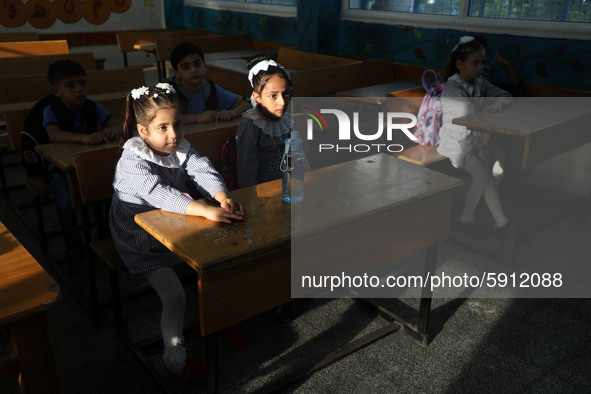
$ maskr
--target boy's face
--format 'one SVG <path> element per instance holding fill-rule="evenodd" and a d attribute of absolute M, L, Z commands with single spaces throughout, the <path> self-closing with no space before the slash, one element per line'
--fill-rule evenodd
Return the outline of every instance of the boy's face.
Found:
<path fill-rule="evenodd" d="M 60 98 L 66 107 L 71 110 L 79 110 L 87 97 L 86 80 L 85 75 L 80 75 L 76 76 L 61 79 L 57 85 L 53 86 L 52 90 L 55 95 Z"/>
<path fill-rule="evenodd" d="M 186 88 L 195 87 L 199 87 L 204 77 L 205 71 L 205 65 L 203 60 L 198 54 L 194 54 L 184 57 L 177 65 L 177 69 L 173 69 L 175 75 L 182 83 Z"/>

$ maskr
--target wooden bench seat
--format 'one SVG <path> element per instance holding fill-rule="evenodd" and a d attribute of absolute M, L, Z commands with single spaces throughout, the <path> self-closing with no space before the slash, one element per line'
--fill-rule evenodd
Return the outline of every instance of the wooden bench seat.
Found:
<path fill-rule="evenodd" d="M 447 157 L 439 154 L 436 146 L 430 146 L 416 145 L 409 148 L 405 148 L 397 157 L 404 160 L 421 166 L 428 167 L 434 164 L 447 160 Z"/>

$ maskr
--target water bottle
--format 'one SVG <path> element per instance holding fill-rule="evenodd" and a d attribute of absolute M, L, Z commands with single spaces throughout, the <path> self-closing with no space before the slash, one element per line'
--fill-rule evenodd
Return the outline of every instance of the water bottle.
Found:
<path fill-rule="evenodd" d="M 282 194 L 283 201 L 290 203 L 298 203 L 302 201 L 304 197 L 304 178 L 305 158 L 302 149 L 302 141 L 299 137 L 299 131 L 291 131 L 291 137 L 285 141 L 285 149 L 280 168 L 283 173 Z"/>

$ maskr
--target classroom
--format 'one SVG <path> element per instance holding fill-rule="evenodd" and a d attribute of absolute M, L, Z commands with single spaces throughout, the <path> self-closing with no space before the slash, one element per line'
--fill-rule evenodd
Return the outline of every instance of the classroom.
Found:
<path fill-rule="evenodd" d="M 182 0 L 105 2 L 8 0 L 0 5 L 0 354 L 0 393 L 313 393 L 590 392 L 591 253 L 591 14 L 588 1 L 408 0 Z M 86 92 L 74 111 L 60 77 Z M 153 130 L 156 122 L 162 136 L 183 125 L 183 142 L 164 143 Z M 429 94 L 442 95 L 437 116 L 425 108 Z M 441 116 L 436 132 L 419 132 L 432 117 Z M 58 78 L 50 70 L 55 64 L 73 67 Z M 65 123 L 82 131 L 71 133 L 59 127 Z M 465 105 L 452 100 L 461 89 Z M 458 130 L 469 131 L 458 144 Z M 44 126 L 28 129 L 34 120 Z"/>

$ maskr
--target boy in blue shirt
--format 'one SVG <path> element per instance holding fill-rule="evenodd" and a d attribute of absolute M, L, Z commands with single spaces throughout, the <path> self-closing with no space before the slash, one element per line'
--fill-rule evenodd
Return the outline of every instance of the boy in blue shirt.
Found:
<path fill-rule="evenodd" d="M 111 141 L 118 137 L 120 126 L 120 122 L 109 114 L 102 106 L 95 101 L 87 99 L 86 81 L 85 72 L 81 65 L 71 60 L 61 60 L 49 65 L 48 76 L 55 98 L 43 110 L 43 126 L 47 133 L 50 142 L 75 142 L 94 145 Z M 71 204 L 67 175 L 51 164 L 48 169 L 50 190 L 55 202 L 58 218 L 62 231 L 66 250 L 63 264 L 65 269 L 69 271 L 76 271 L 79 267 L 79 261 L 84 257 L 84 248 L 77 227 L 76 215 Z"/>
<path fill-rule="evenodd" d="M 203 123 L 219 121 L 227 121 L 237 118 L 251 107 L 247 102 L 226 91 L 212 81 L 204 79 L 205 71 L 204 55 L 196 45 L 189 43 L 180 43 L 171 51 L 170 60 L 175 77 L 171 81 L 180 100 L 183 123 Z"/>

